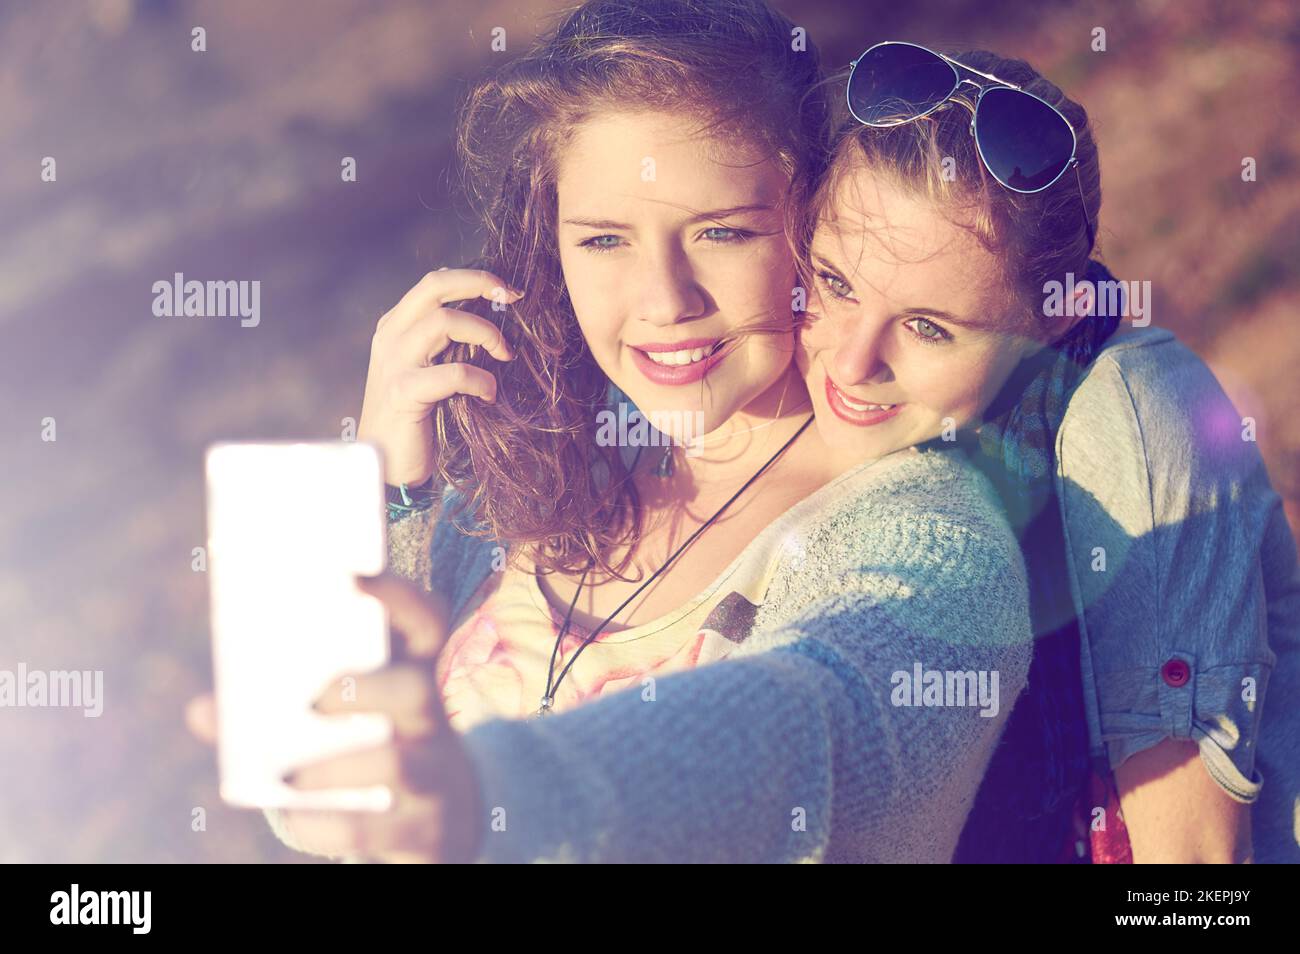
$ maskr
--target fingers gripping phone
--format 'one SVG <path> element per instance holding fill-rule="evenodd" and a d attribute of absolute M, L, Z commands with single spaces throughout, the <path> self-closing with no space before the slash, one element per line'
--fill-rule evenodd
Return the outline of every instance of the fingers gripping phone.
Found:
<path fill-rule="evenodd" d="M 385 568 L 386 528 L 382 457 L 372 444 L 343 442 L 217 443 L 206 454 L 208 562 L 221 798 L 230 804 L 245 807 L 384 811 L 392 797 L 386 786 L 305 791 L 283 784 L 283 773 L 348 751 L 378 746 L 392 737 L 391 719 L 376 713 L 322 716 L 310 707 L 326 686 L 347 674 L 378 669 L 389 662 L 388 624 L 382 603 L 357 589 L 353 575 L 376 575 Z"/>

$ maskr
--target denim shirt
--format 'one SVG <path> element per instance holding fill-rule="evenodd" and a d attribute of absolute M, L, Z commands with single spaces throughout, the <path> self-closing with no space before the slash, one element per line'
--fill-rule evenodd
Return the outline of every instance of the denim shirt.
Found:
<path fill-rule="evenodd" d="M 1233 799 L 1251 805 L 1255 859 L 1261 862 L 1300 861 L 1298 802 L 1300 792 L 1300 580 L 1295 543 L 1248 426 L 1205 365 L 1168 331 L 1147 327 L 1116 336 L 1101 353 L 1072 398 L 1057 438 L 1057 487 L 1072 572 L 1071 586 L 1083 623 L 1082 644 L 1085 696 L 1093 755 L 1107 757 L 1111 768 L 1168 738 L 1196 740 L 1206 770 Z"/>

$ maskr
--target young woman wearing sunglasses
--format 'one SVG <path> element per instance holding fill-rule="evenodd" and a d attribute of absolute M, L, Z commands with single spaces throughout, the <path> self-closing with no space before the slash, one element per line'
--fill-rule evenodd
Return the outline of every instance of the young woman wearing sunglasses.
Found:
<path fill-rule="evenodd" d="M 1020 701 L 970 819 L 957 860 L 1049 860 L 1070 834 L 1063 819 L 1093 764 L 1091 783 L 1077 803 L 1076 833 L 1090 838 L 1094 861 L 1232 861 L 1251 857 L 1261 861 L 1300 861 L 1296 808 L 1300 791 L 1300 584 L 1293 540 L 1254 443 L 1240 438 L 1239 417 L 1207 368 L 1165 330 L 1116 327 L 1117 315 L 1090 314 L 1082 296 L 1064 317 L 1048 306 L 1051 283 L 1110 277 L 1090 259 L 1101 195 L 1097 154 L 1084 111 L 1024 63 L 981 52 L 945 56 L 912 44 L 878 43 L 856 61 L 847 92 L 853 120 L 841 132 L 830 170 L 811 211 L 818 221 L 810 265 L 822 291 L 822 314 L 802 334 L 814 373 L 807 383 L 819 413 L 852 400 L 894 403 L 893 420 L 856 431 L 862 454 L 882 453 L 934 431 L 934 405 L 980 389 L 980 352 L 1014 353 L 1021 366 L 971 439 L 1001 489 L 1025 549 L 1038 639 L 1030 692 Z M 921 322 L 929 350 L 919 355 L 898 326 Z M 996 340 L 1011 329 L 1018 344 Z"/>

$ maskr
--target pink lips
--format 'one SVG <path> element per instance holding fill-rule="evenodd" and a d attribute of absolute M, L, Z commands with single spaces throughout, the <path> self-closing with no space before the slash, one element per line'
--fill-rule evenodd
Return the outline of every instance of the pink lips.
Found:
<path fill-rule="evenodd" d="M 825 379 L 825 389 L 828 404 L 837 417 L 855 426 L 865 427 L 881 423 L 897 415 L 903 404 L 897 404 L 888 410 L 864 410 L 852 408 L 846 404 L 841 392 L 827 375 Z"/>
<path fill-rule="evenodd" d="M 660 364 L 648 357 L 647 353 L 662 353 L 715 347 L 722 338 L 698 338 L 679 342 L 646 344 L 630 347 L 636 367 L 653 383 L 669 386 L 676 386 L 694 383 L 700 381 L 729 354 L 729 349 L 725 346 L 701 360 L 684 365 L 668 365 Z"/>

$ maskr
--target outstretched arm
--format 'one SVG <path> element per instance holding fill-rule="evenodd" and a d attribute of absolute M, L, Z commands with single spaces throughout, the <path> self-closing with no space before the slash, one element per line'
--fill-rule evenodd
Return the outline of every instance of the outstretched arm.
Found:
<path fill-rule="evenodd" d="M 851 860 L 948 861 L 982 775 L 1012 705 L 1024 685 L 1031 653 L 1026 611 L 971 602 L 967 616 L 981 632 L 969 634 L 909 628 L 901 605 L 882 602 L 877 593 L 841 593 L 808 608 L 801 618 L 777 631 L 751 637 L 732 657 L 657 680 L 651 696 L 631 688 L 561 714 L 523 721 L 491 719 L 464 735 L 485 801 L 482 862 L 782 862 Z M 992 706 L 931 707 L 896 704 L 921 699 L 922 686 L 904 696 L 897 674 L 913 677 L 916 663 L 930 671 L 997 673 Z"/>

